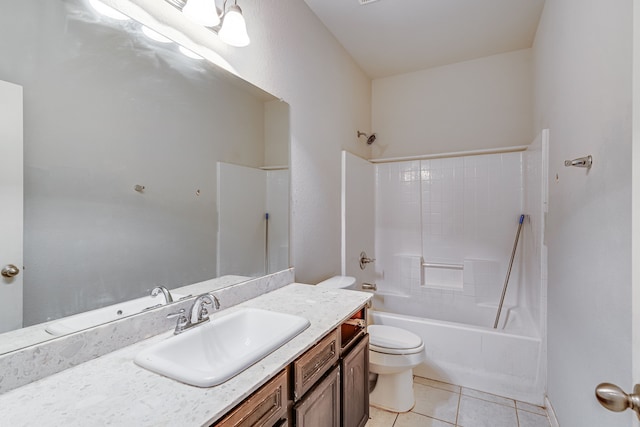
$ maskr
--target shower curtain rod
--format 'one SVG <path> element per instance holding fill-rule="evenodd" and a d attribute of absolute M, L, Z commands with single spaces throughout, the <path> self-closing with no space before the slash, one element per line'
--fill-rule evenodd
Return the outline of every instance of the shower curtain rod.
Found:
<path fill-rule="evenodd" d="M 369 162 L 374 163 L 386 163 L 417 160 L 424 160 L 444 158 L 468 156 L 488 154 L 494 154 L 524 151 L 529 147 L 525 145 L 520 146 L 502 147 L 498 148 L 464 151 L 434 154 L 414 156 L 383 158 L 370 159 Z"/>

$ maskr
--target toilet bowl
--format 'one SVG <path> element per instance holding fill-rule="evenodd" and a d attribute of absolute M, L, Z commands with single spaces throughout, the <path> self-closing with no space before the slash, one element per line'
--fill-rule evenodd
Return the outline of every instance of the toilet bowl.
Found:
<path fill-rule="evenodd" d="M 378 374 L 376 386 L 370 394 L 370 404 L 379 408 L 395 412 L 406 412 L 411 410 L 415 403 L 413 388 L 413 374 L 412 369 L 425 360 L 424 344 L 419 336 L 402 329 L 385 325 L 369 325 L 368 330 L 370 337 L 369 362 L 370 372 Z"/>

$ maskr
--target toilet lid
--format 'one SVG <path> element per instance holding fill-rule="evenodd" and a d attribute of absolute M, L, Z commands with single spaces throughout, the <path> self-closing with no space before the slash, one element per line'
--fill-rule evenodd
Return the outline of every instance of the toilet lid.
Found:
<path fill-rule="evenodd" d="M 335 276 L 321 282 L 316 285 L 324 288 L 337 289 L 348 289 L 354 286 L 356 282 L 356 278 L 349 276 Z"/>
<path fill-rule="evenodd" d="M 398 350 L 409 349 L 413 349 L 422 346 L 423 342 L 419 336 L 403 329 L 385 325 L 369 325 L 368 330 L 370 337 L 370 346 L 375 347 Z"/>

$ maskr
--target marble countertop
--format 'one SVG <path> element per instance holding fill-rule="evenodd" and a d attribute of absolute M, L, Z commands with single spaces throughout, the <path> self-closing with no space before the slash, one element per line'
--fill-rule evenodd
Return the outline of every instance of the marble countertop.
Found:
<path fill-rule="evenodd" d="M 212 423 L 255 391 L 371 298 L 371 294 L 357 291 L 328 289 L 294 283 L 214 314 L 211 320 L 245 307 L 252 307 L 299 315 L 308 318 L 311 324 L 307 329 L 267 357 L 221 385 L 209 388 L 200 388 L 184 384 L 148 371 L 134 364 L 133 359 L 138 352 L 151 345 L 172 336 L 172 330 L 0 395 L 0 418 L 3 424 L 14 426 L 29 426 L 41 424 L 67 426 L 197 426 Z"/>

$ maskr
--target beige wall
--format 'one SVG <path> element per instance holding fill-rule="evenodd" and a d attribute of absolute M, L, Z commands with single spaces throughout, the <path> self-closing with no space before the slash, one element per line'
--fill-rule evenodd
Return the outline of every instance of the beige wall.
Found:
<path fill-rule="evenodd" d="M 620 0 L 598 0 L 587 2 L 576 0 L 556 0 L 546 2 L 533 50 L 534 58 L 535 128 L 550 128 L 549 201 L 546 235 L 548 251 L 548 394 L 561 426 L 629 426 L 635 416 L 632 412 L 618 414 L 601 409 L 592 392 L 599 382 L 613 382 L 629 391 L 631 385 L 631 186 L 632 2 Z M 592 170 L 564 167 L 563 161 L 588 154 L 595 156 Z"/>
<path fill-rule="evenodd" d="M 531 55 L 530 49 L 521 50 L 390 77 L 373 80 L 372 115 L 373 128 L 379 135 L 379 143 L 374 146 L 373 157 L 395 157 L 471 150 L 529 144 L 536 135 L 532 130 Z"/>

